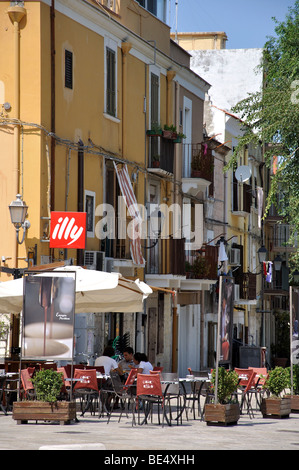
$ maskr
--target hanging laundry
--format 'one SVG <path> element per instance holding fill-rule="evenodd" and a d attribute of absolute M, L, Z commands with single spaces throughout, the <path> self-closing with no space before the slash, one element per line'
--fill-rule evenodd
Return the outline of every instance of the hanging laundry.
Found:
<path fill-rule="evenodd" d="M 272 282 L 272 264 L 274 264 L 270 261 L 268 261 L 268 267 L 267 271 L 266 280 L 268 282 Z"/>

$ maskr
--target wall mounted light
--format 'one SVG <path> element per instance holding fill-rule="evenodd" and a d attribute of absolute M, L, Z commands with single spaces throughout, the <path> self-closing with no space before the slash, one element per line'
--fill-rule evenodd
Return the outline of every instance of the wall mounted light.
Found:
<path fill-rule="evenodd" d="M 25 238 L 26 232 L 30 227 L 30 222 L 26 219 L 28 207 L 22 199 L 21 194 L 16 194 L 16 200 L 12 201 L 10 205 L 8 206 L 9 208 L 11 220 L 12 223 L 15 227 L 17 240 L 19 244 L 23 243 Z M 19 239 L 19 232 L 22 227 L 23 229 L 23 236 L 21 242 Z"/>
<path fill-rule="evenodd" d="M 279 255 L 275 257 L 273 263 L 274 261 L 274 267 L 275 271 L 280 271 L 282 266 L 282 259 Z"/>
<path fill-rule="evenodd" d="M 258 252 L 258 256 L 260 264 L 261 264 L 266 261 L 267 255 L 267 250 L 264 245 L 263 246 L 259 248 Z"/>

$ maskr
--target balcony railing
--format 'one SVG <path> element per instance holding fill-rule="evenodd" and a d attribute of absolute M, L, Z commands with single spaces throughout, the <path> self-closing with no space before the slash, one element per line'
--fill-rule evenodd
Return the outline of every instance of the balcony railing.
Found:
<path fill-rule="evenodd" d="M 173 139 L 162 138 L 164 136 L 152 136 L 149 140 L 149 168 L 150 168 L 158 172 L 161 170 L 172 174 L 174 165 L 174 147 L 175 143 Z"/>

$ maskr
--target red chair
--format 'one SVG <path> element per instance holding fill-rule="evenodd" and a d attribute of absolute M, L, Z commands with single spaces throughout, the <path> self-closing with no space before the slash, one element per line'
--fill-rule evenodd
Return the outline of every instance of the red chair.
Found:
<path fill-rule="evenodd" d="M 136 396 L 137 404 L 142 403 L 142 407 L 144 411 L 144 418 L 141 424 L 147 423 L 147 420 L 150 414 L 151 416 L 151 422 L 153 417 L 153 407 L 156 403 L 157 406 L 158 418 L 159 425 L 160 423 L 160 406 L 163 411 L 163 416 L 162 425 L 164 425 L 164 418 L 168 421 L 164 411 L 164 397 L 161 384 L 160 378 L 160 374 L 137 374 L 137 389 Z M 138 406 L 138 421 L 140 425 L 140 406 Z M 133 422 L 135 422 L 135 417 L 133 414 Z"/>
<path fill-rule="evenodd" d="M 124 385 L 124 389 L 131 390 L 131 389 L 135 382 L 136 376 L 137 378 L 137 370 L 138 369 L 135 368 L 131 369 L 129 374 Z"/>
<path fill-rule="evenodd" d="M 35 397 L 35 391 L 34 386 L 31 379 L 32 379 L 35 369 L 36 368 L 28 368 L 26 369 L 22 369 L 20 373 L 21 375 L 21 382 L 22 388 L 20 391 L 24 398 L 27 399 L 34 399 Z"/>
<path fill-rule="evenodd" d="M 84 414 L 88 409 L 95 414 L 95 407 L 93 407 L 94 402 L 98 403 L 99 391 L 96 373 L 95 369 L 84 370 L 80 369 L 75 369 L 74 374 L 74 378 L 75 384 L 73 390 L 75 398 L 79 397 L 80 401 L 81 409 L 81 416 L 84 416 Z"/>
<path fill-rule="evenodd" d="M 250 418 L 254 417 L 251 401 L 252 393 L 255 389 L 255 380 L 256 372 L 252 369 L 243 369 L 235 368 L 240 380 L 239 379 L 238 389 L 240 390 L 241 396 L 240 412 L 242 413 L 243 406 L 246 404 L 247 406 L 247 413 L 249 414 Z"/>
<path fill-rule="evenodd" d="M 165 367 L 154 366 L 153 369 L 153 371 L 157 371 L 162 373 L 162 372 L 164 368 Z"/>
<path fill-rule="evenodd" d="M 264 386 L 268 377 L 268 372 L 266 367 L 262 368 L 249 367 L 249 369 L 253 369 L 256 373 L 255 380 L 255 391 L 256 403 L 260 410 L 262 396 L 265 394 L 265 393 L 269 395 L 269 394 L 268 390 L 264 388 Z"/>

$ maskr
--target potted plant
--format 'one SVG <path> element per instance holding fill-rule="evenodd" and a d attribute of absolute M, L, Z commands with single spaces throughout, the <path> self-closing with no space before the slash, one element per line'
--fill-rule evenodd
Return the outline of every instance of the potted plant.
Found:
<path fill-rule="evenodd" d="M 290 394 L 291 404 L 291 411 L 297 413 L 299 413 L 299 365 L 297 364 L 293 364 L 293 394 Z M 291 368 L 289 367 L 286 369 L 288 370 L 289 378 L 289 387 L 291 390 Z"/>
<path fill-rule="evenodd" d="M 176 139 L 177 137 L 177 131 L 175 126 L 173 125 L 169 125 L 165 124 L 163 129 L 163 133 L 162 134 L 164 138 L 171 139 Z"/>
<path fill-rule="evenodd" d="M 207 266 L 206 265 L 206 260 L 203 256 L 199 255 L 198 254 L 194 262 L 193 263 L 192 268 L 191 268 L 195 278 L 198 279 L 202 279 L 207 278 L 208 270 Z"/>
<path fill-rule="evenodd" d="M 146 131 L 147 135 L 152 137 L 161 136 L 162 134 L 162 128 L 160 124 L 156 123 L 152 123 L 151 127 L 152 128 Z"/>
<path fill-rule="evenodd" d="M 184 140 L 186 137 L 186 135 L 182 133 L 178 132 L 180 133 L 177 133 L 177 137 L 174 139 L 174 143 L 181 143 L 183 138 Z"/>
<path fill-rule="evenodd" d="M 271 417 L 275 417 L 279 418 L 284 417 L 289 417 L 291 410 L 291 398 L 287 396 L 281 397 L 281 393 L 287 388 L 289 387 L 289 373 L 287 369 L 282 367 L 277 367 L 273 368 L 275 369 L 270 370 L 266 381 L 265 382 L 264 386 L 270 393 L 270 397 L 262 399 L 261 406 L 261 411 L 264 418 Z"/>
<path fill-rule="evenodd" d="M 222 367 L 219 367 L 218 372 L 218 382 L 217 393 L 218 403 L 207 403 L 205 406 L 205 420 L 208 425 L 218 424 L 227 425 L 237 424 L 240 417 L 240 409 L 238 401 L 232 396 L 236 391 L 239 380 L 238 374 L 233 370 L 228 370 Z M 215 368 L 212 372 L 211 383 L 211 391 L 215 391 L 216 379 L 216 371 Z"/>
<path fill-rule="evenodd" d="M 193 155 L 191 163 L 191 177 L 201 177 L 202 163 L 201 151 L 199 151 L 194 155 Z"/>
<path fill-rule="evenodd" d="M 159 168 L 160 166 L 160 155 L 156 154 L 152 156 L 152 164 L 153 168 Z"/>
<path fill-rule="evenodd" d="M 36 400 L 25 401 L 18 401 L 13 403 L 13 419 L 17 420 L 17 424 L 23 424 L 28 422 L 28 420 L 58 421 L 62 424 L 69 423 L 71 420 L 76 419 L 76 406 L 74 401 L 57 401 L 64 383 L 62 374 L 52 369 L 43 369 L 38 371 L 32 379 L 36 394 Z"/>

